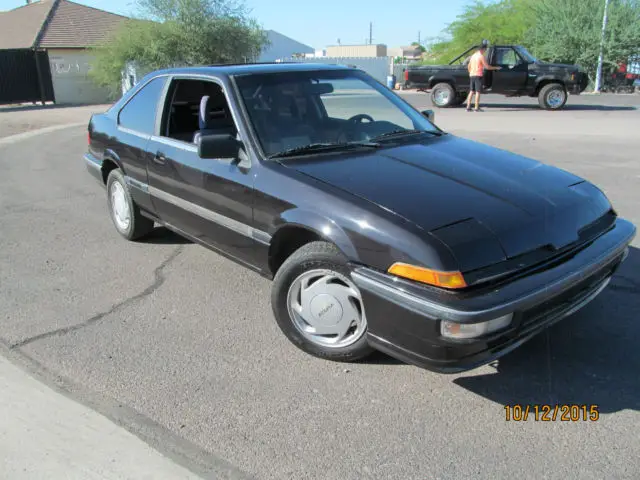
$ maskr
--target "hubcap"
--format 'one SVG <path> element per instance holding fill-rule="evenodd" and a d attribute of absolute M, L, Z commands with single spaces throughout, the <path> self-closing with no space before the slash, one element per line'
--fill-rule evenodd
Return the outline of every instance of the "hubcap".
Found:
<path fill-rule="evenodd" d="M 559 90 L 554 90 L 549 93 L 548 98 L 548 104 L 552 107 L 556 107 L 560 106 L 563 102 L 565 98 L 565 93 Z"/>
<path fill-rule="evenodd" d="M 347 278 L 339 273 L 328 270 L 311 270 L 302 274 L 292 283 L 287 296 L 288 311 L 297 330 L 308 340 L 320 346 L 335 348 L 348 346 L 360 339 L 366 330 L 366 321 L 360 293 L 355 285 Z"/>
<path fill-rule="evenodd" d="M 446 104 L 449 100 L 449 96 L 450 96 L 448 91 L 443 89 L 437 89 L 434 96 L 435 98 L 436 104 L 441 105 L 442 105 Z"/>
<path fill-rule="evenodd" d="M 114 219 L 119 229 L 123 230 L 123 231 L 128 229 L 131 219 L 129 205 L 126 199 L 126 195 L 123 186 L 118 181 L 112 182 L 110 194 L 112 210 Z"/>

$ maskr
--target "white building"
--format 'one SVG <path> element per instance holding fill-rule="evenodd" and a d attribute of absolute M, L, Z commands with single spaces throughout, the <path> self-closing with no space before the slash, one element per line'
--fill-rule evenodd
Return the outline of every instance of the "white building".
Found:
<path fill-rule="evenodd" d="M 288 58 L 295 56 L 303 56 L 315 53 L 314 48 L 296 41 L 280 33 L 273 30 L 267 30 L 267 34 L 269 43 L 263 51 L 257 61 L 260 62 L 273 62 L 279 59 Z"/>

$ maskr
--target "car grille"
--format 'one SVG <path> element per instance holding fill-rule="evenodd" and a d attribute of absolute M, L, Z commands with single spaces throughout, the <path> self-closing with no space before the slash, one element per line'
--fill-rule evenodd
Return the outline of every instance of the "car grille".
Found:
<path fill-rule="evenodd" d="M 572 309 L 580 307 L 583 302 L 588 302 L 594 294 L 596 294 L 607 284 L 622 258 L 621 256 L 619 259 L 611 264 L 605 269 L 600 271 L 595 275 L 584 280 L 578 283 L 567 291 L 548 301 L 522 313 L 520 328 L 526 330 L 534 327 L 539 324 L 559 318 L 571 313 Z"/>

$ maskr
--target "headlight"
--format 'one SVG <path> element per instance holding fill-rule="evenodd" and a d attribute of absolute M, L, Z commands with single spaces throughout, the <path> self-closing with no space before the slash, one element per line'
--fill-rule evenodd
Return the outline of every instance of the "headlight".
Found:
<path fill-rule="evenodd" d="M 395 263 L 388 269 L 388 273 L 400 277 L 435 286 L 451 289 L 457 289 L 466 287 L 467 285 L 461 273 L 456 271 L 452 272 L 443 272 L 407 264 L 401 263 Z"/>
<path fill-rule="evenodd" d="M 485 322 L 469 324 L 464 324 L 447 321 L 441 321 L 441 335 L 444 337 L 454 339 L 469 339 L 479 337 L 508 327 L 511 323 L 514 315 L 511 313 Z"/>

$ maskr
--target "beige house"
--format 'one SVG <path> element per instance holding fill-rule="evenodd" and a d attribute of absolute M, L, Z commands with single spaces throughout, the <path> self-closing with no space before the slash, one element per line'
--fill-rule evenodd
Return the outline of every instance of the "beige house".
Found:
<path fill-rule="evenodd" d="M 80 104 L 103 103 L 108 101 L 108 91 L 94 85 L 88 75 L 92 60 L 92 56 L 88 48 L 96 45 L 102 41 L 128 18 L 66 0 L 42 0 L 29 2 L 25 5 L 6 12 L 0 12 L 0 49 L 28 49 L 47 50 L 56 104 Z"/>
<path fill-rule="evenodd" d="M 398 57 L 403 58 L 407 60 L 417 60 L 421 59 L 422 54 L 421 49 L 417 46 L 402 46 L 398 47 L 388 48 L 388 56 L 396 58 Z"/>
<path fill-rule="evenodd" d="M 364 45 L 338 45 L 328 46 L 326 49 L 326 56 L 333 58 L 349 57 L 353 58 L 374 57 L 387 57 L 387 46 L 383 44 L 368 44 Z"/>

